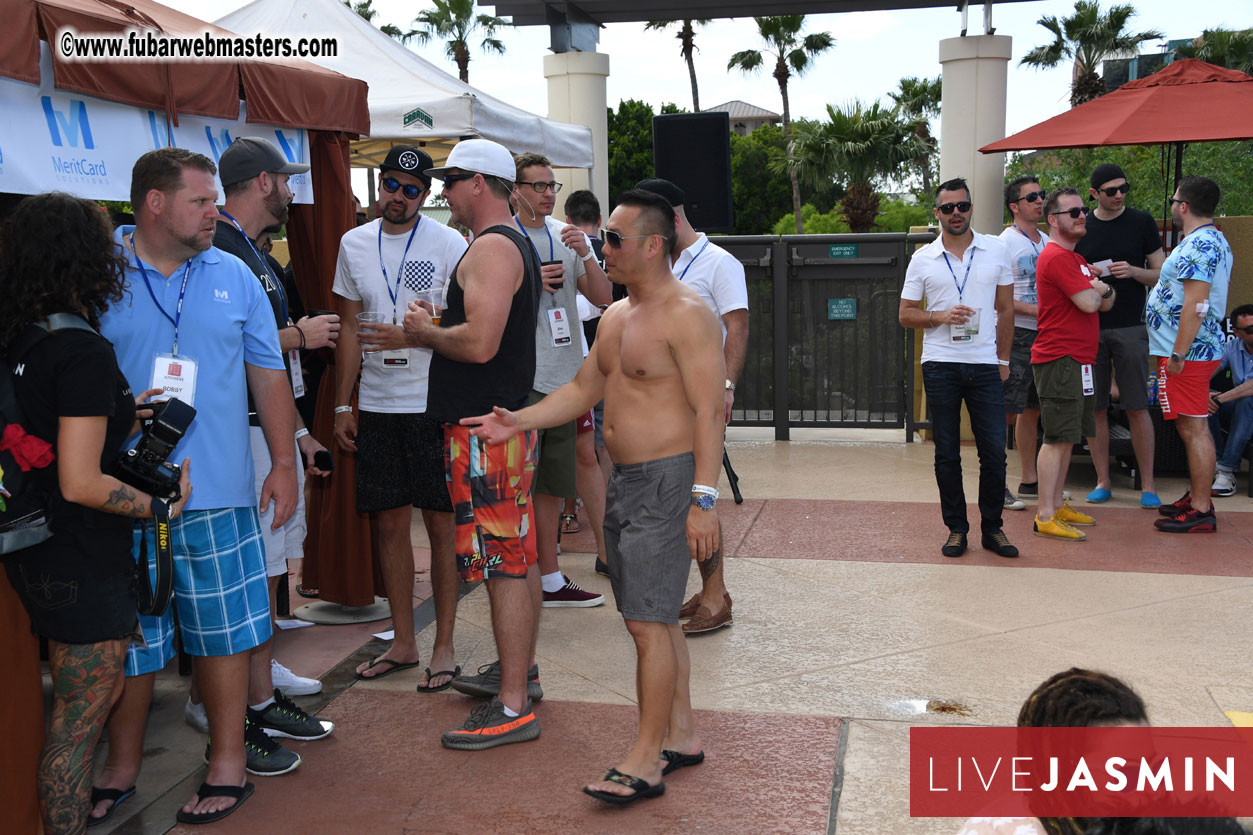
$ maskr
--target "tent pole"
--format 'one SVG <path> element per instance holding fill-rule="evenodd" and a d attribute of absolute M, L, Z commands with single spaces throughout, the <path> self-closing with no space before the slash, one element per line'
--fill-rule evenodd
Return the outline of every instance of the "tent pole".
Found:
<path fill-rule="evenodd" d="M 366 208 L 367 217 L 372 221 L 376 216 L 376 206 L 377 198 L 375 188 L 375 171 L 373 167 L 367 167 L 367 176 L 368 198 L 369 204 Z"/>

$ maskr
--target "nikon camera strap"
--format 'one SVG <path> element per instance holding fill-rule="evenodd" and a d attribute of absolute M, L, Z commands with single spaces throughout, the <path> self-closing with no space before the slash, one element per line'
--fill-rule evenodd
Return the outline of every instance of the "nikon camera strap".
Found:
<path fill-rule="evenodd" d="M 141 536 L 138 562 L 142 579 L 139 585 L 138 612 L 143 615 L 160 616 L 166 611 L 172 595 L 174 571 L 169 514 L 165 503 L 154 500 L 153 504 L 155 528 L 154 533 L 156 548 L 156 574 L 154 583 L 147 569 L 148 553 L 147 520 L 141 520 Z"/>

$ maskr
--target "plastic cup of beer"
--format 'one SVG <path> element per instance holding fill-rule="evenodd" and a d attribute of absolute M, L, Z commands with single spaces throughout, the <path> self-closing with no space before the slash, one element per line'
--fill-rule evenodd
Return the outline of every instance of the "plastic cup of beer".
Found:
<path fill-rule="evenodd" d="M 433 290 L 427 290 L 417 292 L 417 299 L 421 305 L 429 314 L 435 326 L 440 326 L 442 315 L 442 295 L 441 291 Z"/>
<path fill-rule="evenodd" d="M 386 323 L 388 319 L 387 313 L 377 312 L 362 312 L 355 315 L 357 326 L 359 332 L 363 330 L 373 331 L 377 330 L 376 325 Z M 366 357 L 366 353 L 370 350 L 363 346 L 363 354 L 362 358 L 364 363 Z"/>

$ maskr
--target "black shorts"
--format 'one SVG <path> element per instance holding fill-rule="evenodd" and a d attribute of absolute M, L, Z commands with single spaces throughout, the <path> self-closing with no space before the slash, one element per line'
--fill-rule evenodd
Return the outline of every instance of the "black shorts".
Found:
<path fill-rule="evenodd" d="M 75 536 L 54 536 L 47 541 L 6 556 L 3 561 L 10 582 L 30 616 L 34 632 L 48 639 L 68 644 L 86 644 L 130 637 L 137 628 L 137 571 L 130 549 L 129 534 L 122 532 L 119 549 L 100 549 L 98 540 L 91 555 L 87 554 Z"/>
<path fill-rule="evenodd" d="M 358 421 L 356 442 L 357 508 L 362 513 L 384 511 L 408 505 L 432 511 L 452 512 L 444 461 L 443 431 L 440 423 L 422 414 L 380 413 L 361 411 Z"/>

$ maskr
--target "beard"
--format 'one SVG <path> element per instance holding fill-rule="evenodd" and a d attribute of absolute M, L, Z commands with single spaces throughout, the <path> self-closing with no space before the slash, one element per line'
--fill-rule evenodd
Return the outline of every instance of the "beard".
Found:
<path fill-rule="evenodd" d="M 409 205 L 403 202 L 389 201 L 383 206 L 383 217 L 390 223 L 398 225 L 404 225 L 413 219 L 418 213 L 418 209 L 416 206 L 411 213 L 408 211 Z"/>
<path fill-rule="evenodd" d="M 276 225 L 280 226 L 286 223 L 289 217 L 289 204 L 287 200 L 281 196 L 277 188 L 264 198 L 264 206 L 268 213 L 274 218 Z"/>
<path fill-rule="evenodd" d="M 212 245 L 212 234 L 206 236 L 203 232 L 187 236 L 177 236 L 176 240 L 190 251 L 199 252 L 207 251 Z"/>

